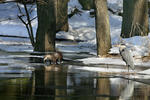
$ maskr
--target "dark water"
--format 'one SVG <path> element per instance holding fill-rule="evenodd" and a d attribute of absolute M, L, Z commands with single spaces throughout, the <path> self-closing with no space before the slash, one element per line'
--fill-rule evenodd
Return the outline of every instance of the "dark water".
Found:
<path fill-rule="evenodd" d="M 45 66 L 42 62 L 42 58 L 35 56 L 29 57 L 30 54 L 22 53 L 11 53 L 12 56 L 8 55 L 7 57 L 6 56 L 0 59 L 0 60 L 4 61 L 0 63 L 0 67 L 4 72 L 0 72 L 0 100 L 150 100 L 150 86 L 148 81 L 146 84 L 142 82 L 138 82 L 134 80 L 128 80 L 127 78 L 119 77 L 113 77 L 113 75 L 104 74 L 104 73 L 93 72 L 77 69 L 79 65 L 82 62 L 68 61 L 64 61 L 64 63 L 60 65 L 55 65 Z M 86 53 L 82 53 L 80 54 L 74 54 L 72 61 L 73 60 L 81 56 L 88 57 L 92 55 Z M 66 54 L 65 57 L 69 59 L 70 55 L 73 55 L 73 54 L 69 53 L 71 54 Z M 24 69 L 30 66 L 35 68 L 33 69 L 35 70 L 28 69 Z M 6 59 L 8 60 L 9 57 L 9 61 L 5 62 Z M 23 57 L 20 55 L 24 55 Z"/>
<path fill-rule="evenodd" d="M 4 78 L 0 80 L 0 100 L 150 100 L 149 95 L 150 97 L 150 85 L 145 84 L 137 82 L 120 78 L 103 77 L 105 76 L 103 74 L 101 78 L 101 74 L 97 73 L 83 71 L 75 72 L 77 73 L 69 72 L 68 66 L 62 66 L 56 65 L 58 66 L 49 66 L 49 68 L 44 68 L 44 66 L 42 66 L 34 71 L 33 72 L 31 76 L 32 77 L 12 78 Z"/>

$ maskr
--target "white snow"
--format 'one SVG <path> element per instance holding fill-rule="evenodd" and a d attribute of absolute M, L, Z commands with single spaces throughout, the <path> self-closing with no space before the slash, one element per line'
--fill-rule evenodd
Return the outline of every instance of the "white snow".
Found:
<path fill-rule="evenodd" d="M 149 75 L 150 75 L 150 69 L 147 70 L 145 70 L 138 73 L 145 74 L 145 73 Z"/>
<path fill-rule="evenodd" d="M 96 55 L 96 41 L 95 22 L 95 18 L 90 17 L 90 11 L 80 9 L 82 8 L 78 1 L 76 0 L 70 0 L 68 8 L 68 13 L 69 13 L 76 7 L 81 10 L 80 14 L 75 15 L 69 19 L 69 31 L 67 32 L 62 32 L 62 31 L 57 33 L 57 38 L 62 38 L 74 40 L 83 40 L 86 42 L 81 42 L 78 44 L 74 44 L 66 46 L 61 44 L 57 44 L 57 48 L 58 48 L 66 52 L 89 52 L 92 54 Z M 24 36 L 28 37 L 28 34 L 25 27 L 17 17 L 17 15 L 20 15 L 16 5 L 15 3 L 8 3 L 3 4 L 0 4 L 0 16 L 1 14 L 0 21 L 0 35 L 9 35 Z M 123 40 L 132 52 L 135 58 L 140 58 L 144 56 L 149 56 L 150 50 L 150 35 L 148 36 L 143 36 L 145 37 L 137 36 L 129 38 Z M 110 23 L 111 37 L 112 48 L 110 49 L 110 53 L 113 53 L 118 54 L 119 53 L 117 45 L 120 43 L 120 39 L 121 27 L 122 19 L 120 16 L 114 15 L 109 12 Z M 27 51 L 32 52 L 33 49 L 28 39 L 13 40 L 9 40 L 9 39 L 5 40 L 4 38 L 0 38 L 0 45 L 1 45 L 0 49 L 8 51 L 16 51 L 14 50 L 23 51 Z M 92 57 L 90 58 L 81 59 L 79 60 L 84 62 L 82 63 L 89 64 L 104 64 L 102 63 L 108 64 L 125 65 L 125 63 L 119 58 L 102 58 Z M 108 6 L 114 10 L 117 11 L 122 11 L 123 0 L 108 0 Z M 146 62 L 138 61 L 135 59 L 135 65 L 140 65 L 149 67 L 150 63 Z M 34 33 L 34 37 L 36 35 L 37 23 L 37 19 L 33 21 L 32 22 L 33 29 Z M 32 18 L 36 16 L 37 16 L 36 11 L 36 6 L 33 6 L 34 10 L 31 15 Z M 25 48 L 19 48 L 18 44 L 22 44 L 25 45 Z M 143 73 L 149 73 L 150 71 L 148 70 Z M 16 46 L 11 47 L 11 43 L 13 45 L 15 44 Z M 23 6 L 20 5 L 22 10 L 23 10 Z"/>
<path fill-rule="evenodd" d="M 125 65 L 125 64 L 121 59 L 109 58 L 102 58 L 96 57 L 98 58 L 94 57 L 89 58 L 82 59 L 79 61 L 83 61 L 83 63 L 88 64 L 112 64 L 115 65 L 113 64 L 118 65 Z M 90 61 L 90 62 L 89 63 L 89 61 Z"/>

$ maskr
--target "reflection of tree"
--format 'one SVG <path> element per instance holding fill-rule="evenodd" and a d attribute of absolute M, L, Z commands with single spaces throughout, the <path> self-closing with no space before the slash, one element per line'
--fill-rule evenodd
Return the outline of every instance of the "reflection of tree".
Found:
<path fill-rule="evenodd" d="M 67 94 L 67 87 L 66 89 L 67 85 L 67 74 L 65 71 L 64 73 L 62 69 L 61 69 L 62 67 L 63 66 L 59 66 L 61 70 L 57 71 L 55 73 L 55 83 L 56 87 L 59 87 L 55 89 L 55 93 L 56 97 L 55 100 L 65 100 L 67 99 L 62 97 L 60 98 L 56 96 L 66 96 Z"/>
<path fill-rule="evenodd" d="M 136 88 L 135 87 L 133 95 L 132 100 L 150 100 L 150 86 L 145 84 L 138 84 Z"/>
<path fill-rule="evenodd" d="M 97 87 L 96 94 L 99 95 L 104 95 L 109 96 L 110 94 L 110 82 L 109 78 L 99 78 L 97 81 Z M 96 97 L 96 100 L 109 100 L 109 97 Z"/>
<path fill-rule="evenodd" d="M 29 100 L 31 99 L 32 91 L 32 87 L 31 89 L 32 85 L 32 78 L 14 78 L 16 79 L 12 79 L 0 80 L 0 100 L 17 100 L 17 98 Z"/>
<path fill-rule="evenodd" d="M 66 88 L 65 88 L 67 84 L 66 83 L 66 72 L 63 72 L 62 66 L 56 65 L 52 65 L 50 66 L 46 66 L 42 68 L 44 68 L 43 70 L 39 69 L 41 70 L 36 70 L 35 73 L 35 97 L 38 97 L 34 99 L 37 100 L 42 100 L 44 97 L 44 100 L 61 100 L 66 99 L 61 97 L 61 96 L 65 96 L 67 95 L 66 90 Z M 39 96 L 40 94 L 40 98 Z"/>
<path fill-rule="evenodd" d="M 88 77 L 89 73 L 90 72 L 86 73 L 87 72 L 83 73 L 81 71 L 80 75 L 78 72 L 78 74 L 72 73 L 74 74 L 69 74 L 68 77 L 70 81 L 68 84 L 68 85 L 70 88 L 68 92 L 68 94 L 71 98 L 71 100 L 95 100 L 94 92 L 95 94 L 94 85 L 94 80 L 95 79 L 91 78 Z"/>

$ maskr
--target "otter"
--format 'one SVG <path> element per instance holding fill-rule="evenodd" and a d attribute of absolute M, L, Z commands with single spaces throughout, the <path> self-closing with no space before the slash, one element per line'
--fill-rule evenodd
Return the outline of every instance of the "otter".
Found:
<path fill-rule="evenodd" d="M 61 52 L 54 52 L 54 53 L 46 55 L 45 55 L 44 59 L 44 63 L 48 63 L 46 62 L 49 61 L 51 65 L 52 64 L 61 64 L 62 60 L 63 60 L 63 56 Z"/>
<path fill-rule="evenodd" d="M 55 58 L 53 54 L 47 54 L 49 55 L 45 55 L 44 58 L 44 63 L 47 63 L 48 60 L 50 64 L 54 64 L 55 62 Z"/>
<path fill-rule="evenodd" d="M 62 53 L 57 51 L 58 52 L 54 52 L 53 55 L 55 58 L 55 63 L 58 64 L 58 63 L 61 64 L 63 59 L 63 57 Z"/>

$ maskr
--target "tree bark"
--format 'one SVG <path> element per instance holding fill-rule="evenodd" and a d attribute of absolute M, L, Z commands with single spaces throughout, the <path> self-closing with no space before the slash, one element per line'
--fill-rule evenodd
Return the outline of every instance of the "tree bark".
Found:
<path fill-rule="evenodd" d="M 37 2 L 37 8 L 38 22 L 38 26 L 36 36 L 36 42 L 35 51 L 46 52 L 56 51 L 55 50 L 55 45 L 56 29 L 56 23 L 55 8 L 55 0 L 45 0 L 41 2 L 39 2 L 41 1 Z"/>
<path fill-rule="evenodd" d="M 83 8 L 81 9 L 87 10 L 94 9 L 94 0 L 79 0 L 79 2 L 82 6 Z"/>
<path fill-rule="evenodd" d="M 140 36 L 138 35 L 143 36 L 148 35 L 149 30 L 148 25 L 148 1 L 146 0 L 124 0 L 123 3 L 123 18 L 122 27 L 121 36 L 127 38 L 128 38 L 132 36 Z"/>
<path fill-rule="evenodd" d="M 56 7 L 56 32 L 61 31 L 66 31 L 67 33 L 68 29 L 68 0 L 55 0 L 57 1 L 55 5 Z"/>
<path fill-rule="evenodd" d="M 96 16 L 96 31 L 97 47 L 97 54 L 98 56 L 102 56 L 107 55 L 108 52 L 111 47 L 111 44 L 110 31 L 109 19 L 107 7 L 107 1 L 105 0 L 95 0 L 95 4 Z"/>

